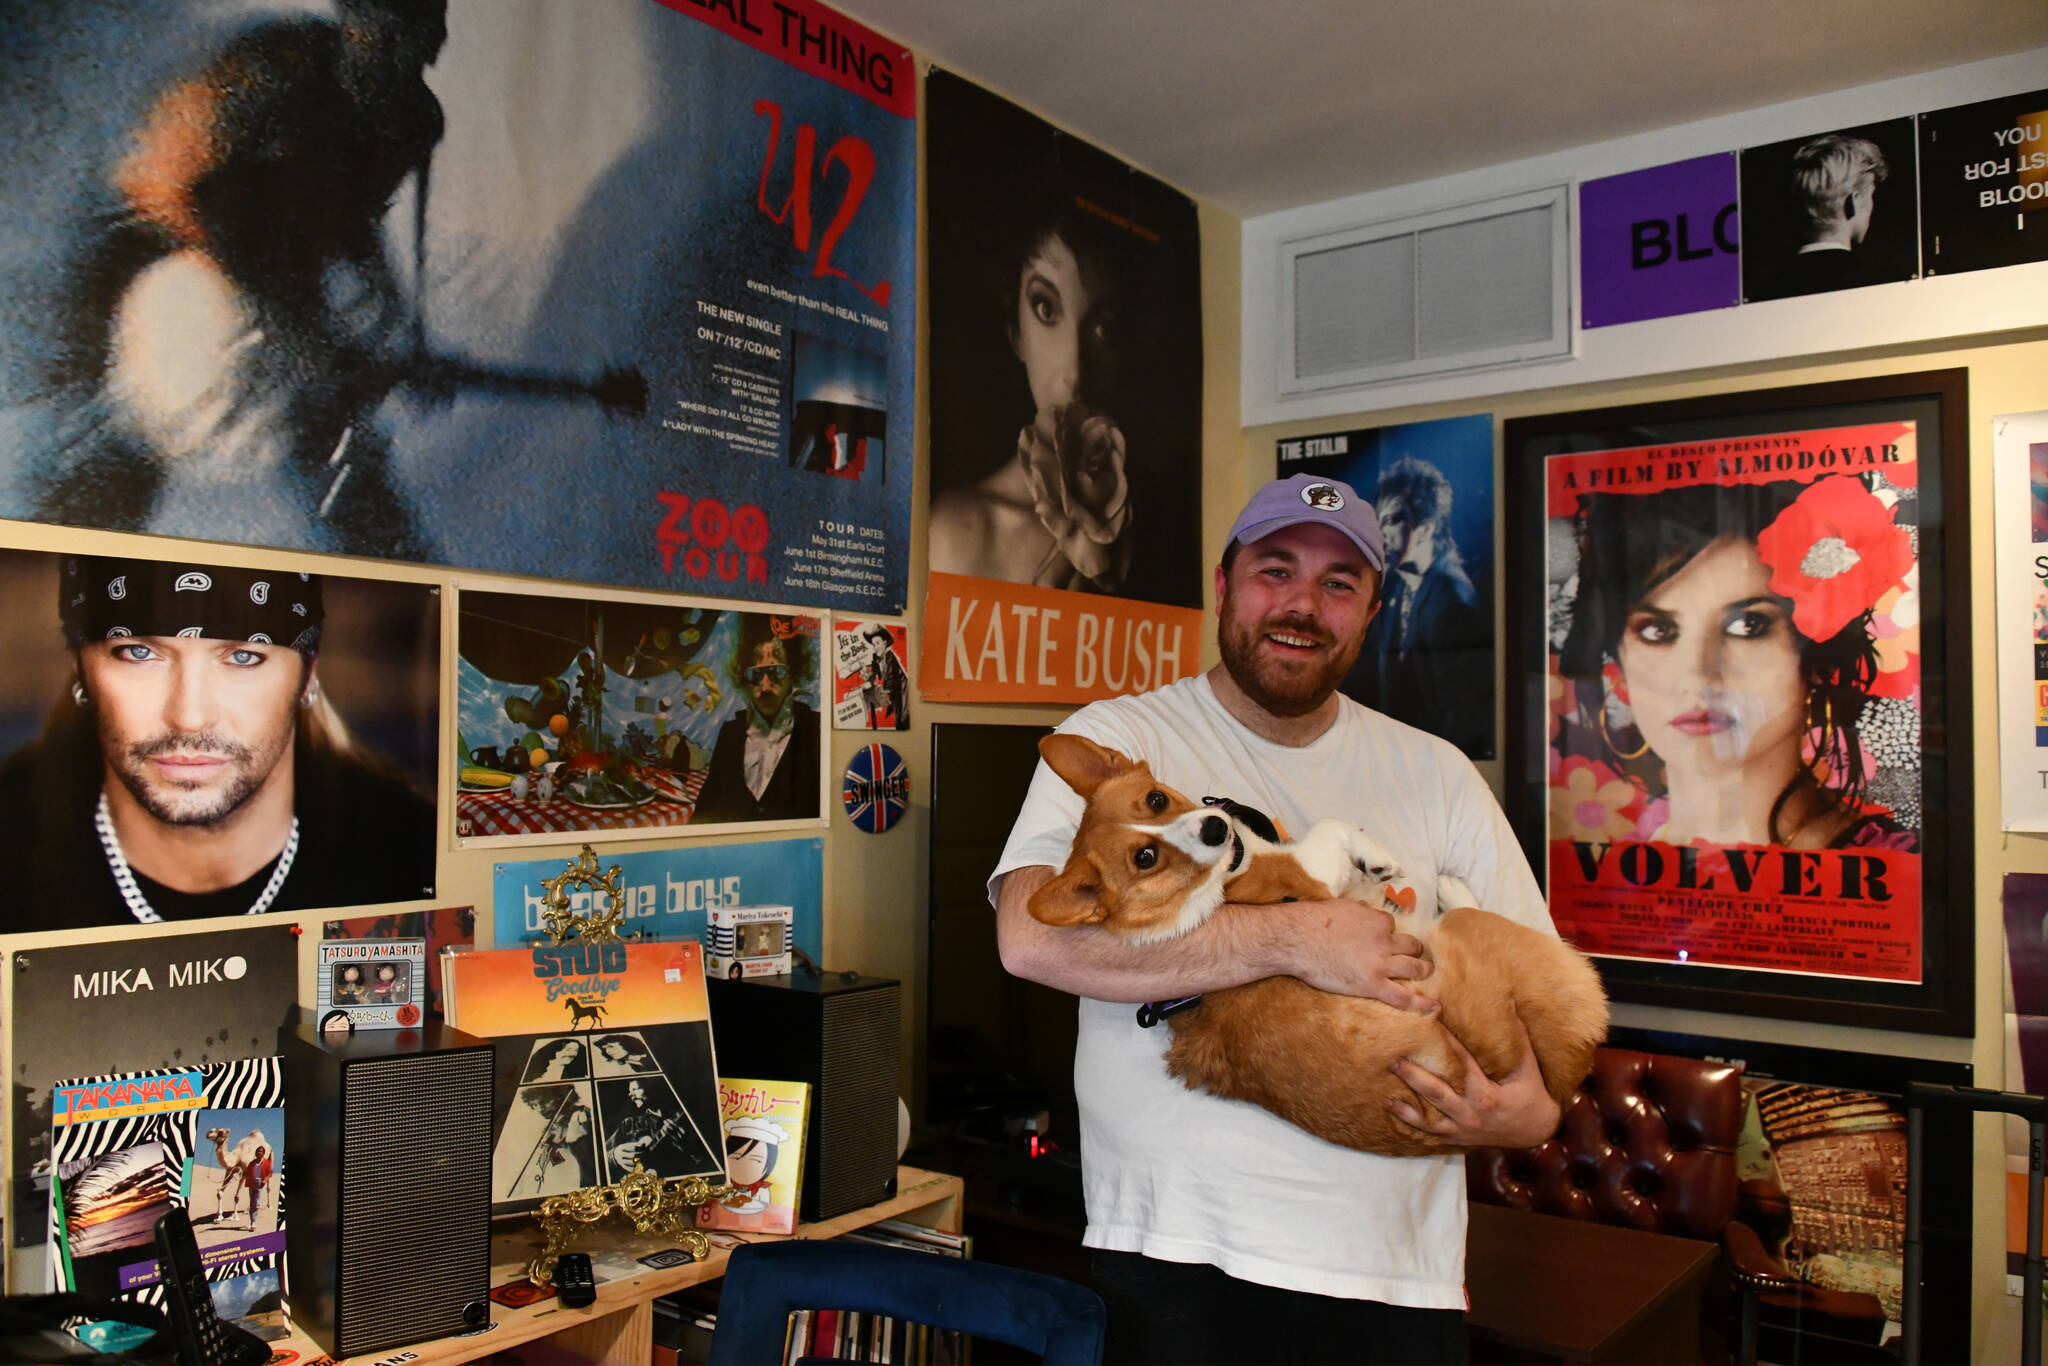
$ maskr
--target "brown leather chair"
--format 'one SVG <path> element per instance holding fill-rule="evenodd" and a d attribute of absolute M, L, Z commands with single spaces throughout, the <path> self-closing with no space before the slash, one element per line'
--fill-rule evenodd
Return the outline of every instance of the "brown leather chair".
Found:
<path fill-rule="evenodd" d="M 1564 1105 L 1559 1129 L 1545 1144 L 1524 1150 L 1477 1149 L 1466 1156 L 1468 1194 L 1476 1201 L 1716 1243 L 1736 1213 L 1739 1193 L 1734 1154 L 1745 1111 L 1740 1072 L 1736 1067 L 1665 1055 L 1602 1047 L 1597 1053 L 1592 1073 Z M 1725 1281 L 1713 1281 L 1697 1310 L 1702 1325 L 1726 1322 Z M 1720 1355 L 1719 1333 L 1709 1329 L 1697 1349 L 1706 1357 Z"/>
<path fill-rule="evenodd" d="M 1523 1150 L 1477 1149 L 1466 1157 L 1468 1192 L 1473 1200 L 1716 1242 L 1738 1207 L 1735 1148 L 1744 1113 L 1739 1068 L 1674 1056 L 1601 1047 L 1590 1076 L 1565 1104 L 1558 1132 L 1541 1146 Z"/>

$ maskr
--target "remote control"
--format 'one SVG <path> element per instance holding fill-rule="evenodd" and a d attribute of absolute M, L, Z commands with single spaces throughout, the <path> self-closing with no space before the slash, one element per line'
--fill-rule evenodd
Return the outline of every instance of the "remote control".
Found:
<path fill-rule="evenodd" d="M 178 1360 L 204 1366 L 250 1366 L 267 1361 L 272 1354 L 268 1344 L 241 1327 L 218 1318 L 189 1218 L 184 1208 L 173 1208 L 154 1224 L 158 1265 L 178 1346 Z"/>
<path fill-rule="evenodd" d="M 562 1305 L 571 1308 L 585 1307 L 593 1303 L 595 1298 L 595 1281 L 590 1257 L 587 1253 L 568 1252 L 560 1255 L 555 1266 L 553 1281 Z"/>

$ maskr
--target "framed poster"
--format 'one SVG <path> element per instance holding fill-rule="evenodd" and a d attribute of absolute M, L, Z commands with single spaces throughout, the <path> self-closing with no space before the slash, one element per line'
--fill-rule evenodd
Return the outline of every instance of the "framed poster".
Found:
<path fill-rule="evenodd" d="M 1509 572 L 1525 607 L 1507 640 L 1508 807 L 1562 934 L 1597 959 L 1614 998 L 1719 1011 L 1957 1034 L 1972 1029 L 1971 819 L 1966 771 L 1952 774 L 1950 756 L 1970 754 L 1968 610 L 1949 607 L 1967 583 L 1966 372 L 1959 369 L 1513 420 L 1504 430 Z"/>
<path fill-rule="evenodd" d="M 675 599 L 635 600 L 549 593 L 503 593 L 461 588 L 457 603 L 455 834 L 463 846 L 550 842 L 567 835 L 595 842 L 739 828 L 782 829 L 823 824 L 825 707 L 820 701 L 831 667 L 822 617 L 785 611 L 738 610 Z"/>

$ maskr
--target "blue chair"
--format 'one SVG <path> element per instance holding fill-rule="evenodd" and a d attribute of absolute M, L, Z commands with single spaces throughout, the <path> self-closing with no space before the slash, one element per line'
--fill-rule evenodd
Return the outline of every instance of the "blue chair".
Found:
<path fill-rule="evenodd" d="M 890 1316 L 1000 1341 L 1036 1353 L 1046 1362 L 1088 1365 L 1101 1362 L 1106 1319 L 1103 1303 L 1094 1292 L 1065 1280 L 1012 1268 L 870 1244 L 799 1240 L 743 1245 L 733 1250 L 724 1280 L 709 1359 L 713 1366 L 753 1366 L 782 1360 L 788 1315 L 798 1309 L 842 1309 Z"/>

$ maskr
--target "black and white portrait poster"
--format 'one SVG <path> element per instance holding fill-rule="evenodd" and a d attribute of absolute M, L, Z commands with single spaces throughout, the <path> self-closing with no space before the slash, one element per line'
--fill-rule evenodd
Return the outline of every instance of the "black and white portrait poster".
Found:
<path fill-rule="evenodd" d="M 812 0 L 715 4 L 663 0 L 113 0 L 85 6 L 5 0 L 9 79 L 0 89 L 0 122 L 14 131 L 0 210 L 0 517 L 900 613 L 907 580 L 915 301 L 915 76 L 908 52 Z"/>
<path fill-rule="evenodd" d="M 934 70 L 926 82 L 931 360 L 932 572 L 1186 607 L 1201 605 L 1200 508 L 1201 365 L 1198 222 L 1187 196 L 957 76 Z"/>
<path fill-rule="evenodd" d="M 1928 276 L 2048 260 L 2048 130 L 2048 88 L 1920 115 L 1921 233 Z"/>
<path fill-rule="evenodd" d="M 1367 706 L 1451 741 L 1476 760 L 1495 755 L 1493 418 L 1489 413 L 1281 440 L 1276 444 L 1280 478 L 1301 472 L 1344 481 L 1376 508 L 1387 556 L 1380 606 L 1341 691 Z"/>
<path fill-rule="evenodd" d="M 9 870 L 12 896 L 0 917 L 0 935 L 411 901 L 434 894 L 440 596 L 435 586 L 179 560 L 0 550 L 0 635 L 11 663 L 0 675 L 0 864 Z"/>
<path fill-rule="evenodd" d="M 1908 117 L 1806 136 L 1741 151 L 1739 164 L 1743 302 L 1748 303 L 1914 279 L 1921 273 L 1915 119 Z"/>
<path fill-rule="evenodd" d="M 65 1079 L 114 1071 L 155 1071 L 275 1056 L 278 1030 L 297 1006 L 299 938 L 290 924 L 272 922 L 221 931 L 57 946 L 14 952 L 10 1039 L 14 1069 L 9 1081 L 7 1140 L 13 1183 L 8 1206 L 14 1250 L 9 1287 L 18 1292 L 42 1288 L 42 1273 L 29 1265 L 44 1241 L 54 1086 Z"/>

